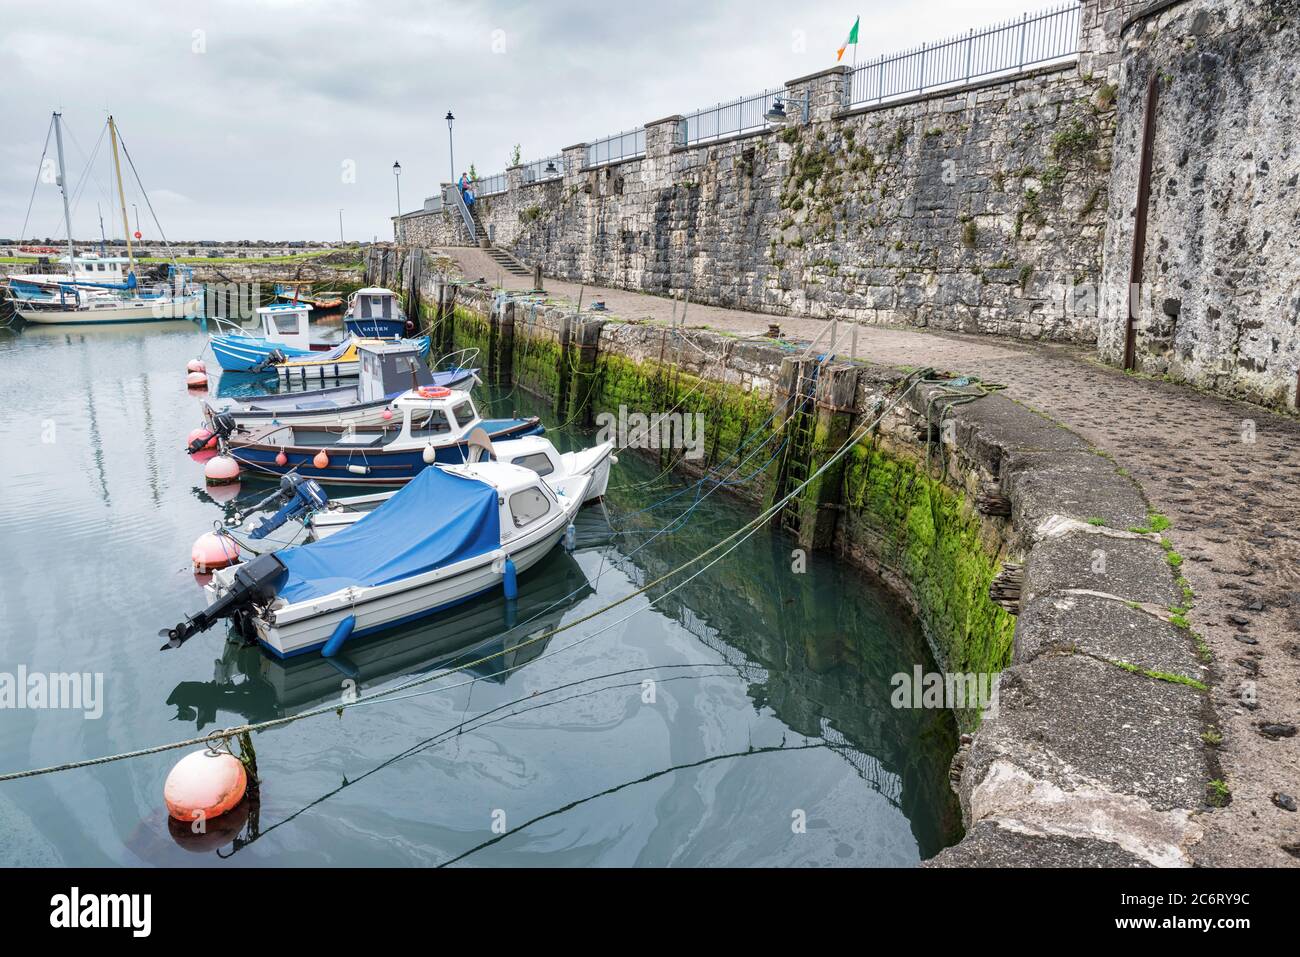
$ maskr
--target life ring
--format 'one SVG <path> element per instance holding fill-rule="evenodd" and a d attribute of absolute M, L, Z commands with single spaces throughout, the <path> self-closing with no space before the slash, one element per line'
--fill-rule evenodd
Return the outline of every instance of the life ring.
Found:
<path fill-rule="evenodd" d="M 418 390 L 419 396 L 423 398 L 444 398 L 450 396 L 453 391 L 449 388 L 438 386 L 421 386 Z"/>

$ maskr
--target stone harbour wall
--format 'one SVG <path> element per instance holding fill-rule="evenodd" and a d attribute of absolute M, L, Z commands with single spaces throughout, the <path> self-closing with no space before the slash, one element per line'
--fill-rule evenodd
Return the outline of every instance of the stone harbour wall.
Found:
<path fill-rule="evenodd" d="M 436 340 L 484 349 L 486 364 L 552 403 L 556 415 L 579 423 L 612 408 L 700 410 L 706 417 L 707 456 L 701 463 L 674 462 L 671 452 L 650 453 L 693 474 L 725 461 L 738 444 L 782 435 L 781 452 L 754 481 L 734 489 L 758 508 L 774 504 L 824 464 L 832 465 L 772 518 L 801 546 L 826 550 L 881 576 L 915 612 L 938 665 L 947 673 L 999 673 L 993 709 L 954 709 L 964 733 L 951 768 L 966 837 L 927 862 L 927 866 L 1187 866 L 1201 833 L 1200 816 L 1215 807 L 1218 770 L 1213 748 L 1205 742 L 1208 666 L 1184 616 L 1191 597 L 1162 533 L 1168 526 L 1125 472 L 1077 436 L 996 393 L 981 395 L 970 383 L 908 378 L 897 370 L 860 363 L 815 364 L 779 341 L 734 339 L 699 329 L 675 336 L 654 324 L 576 317 L 570 308 L 435 282 L 420 295 Z M 861 437 L 842 458 L 833 455 L 851 435 Z M 547 357 L 541 368 L 520 361 L 532 352 Z"/>
<path fill-rule="evenodd" d="M 1299 299 L 1295 238 L 1300 220 L 1300 160 L 1294 147 L 1297 36 L 1300 8 L 1290 0 L 1082 0 L 1078 61 L 877 106 L 848 109 L 849 74 L 838 68 L 786 83 L 792 115 L 809 99 L 809 122 L 686 146 L 681 116 L 645 123 L 646 151 L 642 157 L 588 168 L 584 143 L 564 149 L 561 178 L 526 184 L 523 166 L 507 170 L 507 191 L 480 199 L 479 216 L 495 242 L 552 276 L 763 312 L 1094 344 L 1102 361 L 1122 365 L 1147 79 L 1159 78 L 1149 227 L 1142 256 L 1145 284 L 1134 299 L 1135 368 L 1286 410 L 1296 410 L 1300 384 Z M 434 247 L 465 242 L 463 232 L 445 211 L 404 216 L 407 243 Z"/>
<path fill-rule="evenodd" d="M 1294 408 L 1300 376 L 1300 153 L 1295 132 L 1300 121 L 1300 75 L 1295 52 L 1300 43 L 1300 9 L 1293 0 L 1188 0 L 1130 25 L 1123 35 L 1122 78 L 1104 252 L 1105 288 L 1126 288 L 1129 279 L 1148 82 L 1156 82 L 1152 169 L 1143 279 L 1151 285 L 1149 308 L 1137 311 L 1135 334 L 1136 368 L 1282 409 Z M 1106 311 L 1098 344 L 1102 360 L 1116 364 L 1123 362 L 1127 313 L 1120 308 Z"/>

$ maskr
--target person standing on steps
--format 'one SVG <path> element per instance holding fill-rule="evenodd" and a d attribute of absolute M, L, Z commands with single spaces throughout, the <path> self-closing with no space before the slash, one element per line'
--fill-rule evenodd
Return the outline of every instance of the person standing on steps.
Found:
<path fill-rule="evenodd" d="M 472 207 L 474 200 L 474 195 L 471 186 L 471 182 L 466 173 L 463 171 L 458 184 L 463 199 L 467 207 Z"/>

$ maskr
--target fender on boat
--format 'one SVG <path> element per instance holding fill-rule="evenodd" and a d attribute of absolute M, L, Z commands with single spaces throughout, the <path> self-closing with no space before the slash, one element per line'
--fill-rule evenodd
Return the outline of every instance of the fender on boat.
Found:
<path fill-rule="evenodd" d="M 518 588 L 516 568 L 511 558 L 507 557 L 504 562 L 503 577 L 503 586 L 505 598 L 509 600 L 517 599 L 518 595 Z"/>
<path fill-rule="evenodd" d="M 333 657 L 350 637 L 355 627 L 355 615 L 349 615 L 338 624 L 322 649 L 322 656 L 328 658 Z"/>

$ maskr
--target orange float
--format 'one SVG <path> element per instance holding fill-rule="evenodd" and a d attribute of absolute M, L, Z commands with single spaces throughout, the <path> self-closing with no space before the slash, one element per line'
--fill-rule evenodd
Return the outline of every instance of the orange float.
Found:
<path fill-rule="evenodd" d="M 231 538 L 209 532 L 200 536 L 192 545 L 191 555 L 194 572 L 198 574 L 204 574 L 217 569 L 228 567 L 241 561 L 242 557 L 238 543 Z"/>
<path fill-rule="evenodd" d="M 234 808 L 244 796 L 247 788 L 247 775 L 242 763 L 230 753 L 204 749 L 187 754 L 173 767 L 164 784 L 164 799 L 170 816 L 178 821 L 189 822 L 216 818 Z"/>
<path fill-rule="evenodd" d="M 419 396 L 423 398 L 444 398 L 451 395 L 452 390 L 448 388 L 439 386 L 421 386 L 418 390 Z"/>

